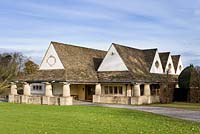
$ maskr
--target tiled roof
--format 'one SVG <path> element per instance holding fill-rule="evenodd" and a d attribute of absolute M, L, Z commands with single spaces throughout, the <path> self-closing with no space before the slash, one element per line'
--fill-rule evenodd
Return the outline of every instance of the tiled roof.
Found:
<path fill-rule="evenodd" d="M 179 61 L 180 59 L 180 55 L 172 55 L 172 60 L 174 65 L 175 71 L 177 70 Z"/>
<path fill-rule="evenodd" d="M 165 76 L 158 74 L 151 74 L 150 71 L 157 49 L 150 49 L 142 50 L 124 46 L 117 44 L 113 44 L 119 54 L 127 67 L 130 71 L 102 72 L 96 72 L 107 52 L 105 51 L 94 49 L 82 47 L 71 45 L 55 42 L 51 42 L 55 49 L 65 69 L 63 70 L 40 70 L 36 73 L 29 76 L 19 78 L 18 80 L 27 81 L 66 81 L 78 83 L 88 83 L 95 82 L 93 83 L 102 82 L 121 82 L 125 83 L 142 82 L 161 82 Z"/>
<path fill-rule="evenodd" d="M 167 63 L 170 53 L 171 52 L 162 52 L 164 53 L 159 53 L 159 54 L 161 61 L 164 72 L 165 71 Z"/>

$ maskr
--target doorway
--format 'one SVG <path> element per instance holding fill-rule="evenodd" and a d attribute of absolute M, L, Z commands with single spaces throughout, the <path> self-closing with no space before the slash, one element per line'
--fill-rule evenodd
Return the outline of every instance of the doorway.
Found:
<path fill-rule="evenodd" d="M 93 97 L 94 94 L 95 96 L 95 85 L 86 85 L 85 88 L 85 100 L 88 101 L 92 101 Z"/>

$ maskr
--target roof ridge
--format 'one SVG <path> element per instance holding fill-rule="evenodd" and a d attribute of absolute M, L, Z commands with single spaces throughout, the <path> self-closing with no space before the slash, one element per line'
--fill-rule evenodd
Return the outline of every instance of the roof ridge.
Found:
<path fill-rule="evenodd" d="M 149 48 L 145 49 L 140 49 L 132 47 L 125 45 L 114 43 L 111 44 L 114 45 L 118 45 L 119 46 L 128 48 L 141 51 L 145 51 L 154 50 L 158 50 L 158 48 L 151 48 L 147 49 Z"/>
<path fill-rule="evenodd" d="M 159 52 L 159 54 L 170 54 L 172 52 Z"/>
<path fill-rule="evenodd" d="M 154 50 L 158 50 L 158 48 L 154 48 L 150 49 L 142 49 L 142 51 Z"/>
<path fill-rule="evenodd" d="M 56 45 L 62 45 L 66 46 L 79 47 L 80 48 L 93 50 L 97 51 L 108 52 L 106 50 L 102 50 L 93 48 L 85 47 L 76 45 L 63 43 L 61 42 L 51 41 L 51 44 Z"/>
<path fill-rule="evenodd" d="M 179 57 L 178 56 L 180 57 L 182 55 L 171 55 L 173 57 L 177 57 L 175 56 Z"/>
<path fill-rule="evenodd" d="M 125 47 L 130 49 L 139 50 L 137 51 L 142 51 L 142 49 L 140 49 L 128 46 L 120 44 L 114 43 L 112 43 L 112 45 L 116 45 L 121 47 Z"/>

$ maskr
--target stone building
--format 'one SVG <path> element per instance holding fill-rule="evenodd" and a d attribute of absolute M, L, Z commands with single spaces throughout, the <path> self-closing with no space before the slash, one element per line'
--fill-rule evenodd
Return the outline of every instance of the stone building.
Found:
<path fill-rule="evenodd" d="M 55 42 L 51 42 L 41 63 L 39 71 L 34 74 L 13 80 L 11 87 L 11 93 L 9 96 L 9 102 L 35 104 L 62 105 L 72 105 L 74 100 L 87 101 L 91 101 L 95 103 L 106 103 L 129 104 L 143 104 L 158 103 L 160 100 L 159 95 L 161 86 L 167 76 L 172 74 L 173 78 L 169 80 L 177 83 L 177 77 L 183 69 L 181 58 L 174 58 L 168 53 L 159 53 L 157 49 L 147 49 L 143 50 L 129 47 L 113 43 L 110 47 L 108 51 L 104 51 L 95 49 L 87 48 L 71 45 Z M 16 83 L 24 83 L 23 89 L 24 89 L 23 95 L 18 95 Z"/>

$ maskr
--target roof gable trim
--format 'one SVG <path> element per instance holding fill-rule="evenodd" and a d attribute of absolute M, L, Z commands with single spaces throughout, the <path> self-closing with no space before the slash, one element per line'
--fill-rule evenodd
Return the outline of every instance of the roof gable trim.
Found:
<path fill-rule="evenodd" d="M 48 48 L 44 57 L 40 66 L 40 69 L 38 70 L 50 70 L 61 69 L 65 69 L 55 49 L 52 43 L 50 43 L 49 48 Z"/>

